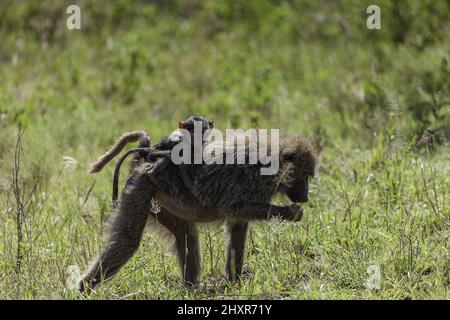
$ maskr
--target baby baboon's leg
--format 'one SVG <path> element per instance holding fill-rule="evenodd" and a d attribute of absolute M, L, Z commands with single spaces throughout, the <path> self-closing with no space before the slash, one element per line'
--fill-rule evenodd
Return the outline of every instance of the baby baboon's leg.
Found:
<path fill-rule="evenodd" d="M 249 221 L 256 220 L 268 220 L 274 217 L 280 218 L 284 220 L 295 221 L 300 221 L 303 215 L 303 209 L 295 204 L 288 206 L 278 206 L 267 203 L 239 203 L 232 207 L 233 208 L 225 209 L 222 212 L 224 216 L 232 219 Z"/>
<path fill-rule="evenodd" d="M 153 187 L 145 173 L 144 174 L 135 172 L 132 179 L 129 180 L 121 196 L 118 208 L 115 211 L 112 221 L 108 242 L 87 272 L 80 283 L 80 290 L 92 289 L 103 280 L 112 277 L 132 256 L 139 246 L 150 208 L 152 195 L 154 191 Z"/>
<path fill-rule="evenodd" d="M 226 272 L 228 279 L 232 281 L 239 279 L 240 275 L 241 275 L 245 249 L 246 238 L 248 227 L 248 222 L 231 221 L 227 221 L 226 225 L 229 235 L 229 239 L 227 251 Z"/>
<path fill-rule="evenodd" d="M 181 219 L 171 213 L 162 207 L 161 210 L 155 217 L 163 226 L 175 236 L 175 242 L 182 280 L 183 279 L 187 284 L 196 284 L 199 282 L 200 268 L 200 259 L 199 236 L 194 223 Z"/>

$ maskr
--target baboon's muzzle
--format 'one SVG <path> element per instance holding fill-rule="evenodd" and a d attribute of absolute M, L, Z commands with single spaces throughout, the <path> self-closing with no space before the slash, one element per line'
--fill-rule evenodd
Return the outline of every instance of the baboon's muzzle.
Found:
<path fill-rule="evenodd" d="M 293 185 L 290 189 L 288 189 L 287 195 L 291 201 L 303 203 L 308 202 L 308 185 L 306 182 L 302 181 Z"/>

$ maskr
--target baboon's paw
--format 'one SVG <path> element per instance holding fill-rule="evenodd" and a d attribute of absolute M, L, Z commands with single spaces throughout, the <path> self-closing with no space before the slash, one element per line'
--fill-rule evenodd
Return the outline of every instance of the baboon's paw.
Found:
<path fill-rule="evenodd" d="M 301 220 L 303 216 L 303 208 L 295 204 L 292 204 L 289 208 L 290 213 L 287 217 L 287 220 L 291 221 L 296 222 Z"/>

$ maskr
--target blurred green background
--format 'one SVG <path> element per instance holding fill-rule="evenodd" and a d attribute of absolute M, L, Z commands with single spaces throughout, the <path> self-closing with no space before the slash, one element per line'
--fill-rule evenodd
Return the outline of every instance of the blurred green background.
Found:
<path fill-rule="evenodd" d="M 449 281 L 449 157 L 448 140 L 450 133 L 450 3 L 446 1 L 419 0 L 397 1 L 277 1 L 273 0 L 223 1 L 76 1 L 81 10 L 81 30 L 66 29 L 66 9 L 73 1 L 1 1 L 0 6 L 0 298 L 77 298 L 76 293 L 66 289 L 67 267 L 74 264 L 83 269 L 98 249 L 103 222 L 110 212 L 111 168 L 97 176 L 88 176 L 86 167 L 124 131 L 147 129 L 154 141 L 176 128 L 178 122 L 195 113 L 214 120 L 218 129 L 260 127 L 308 135 L 321 153 L 320 175 L 313 188 L 307 216 L 301 224 L 256 224 L 252 230 L 247 253 L 249 277 L 238 285 L 230 285 L 222 278 L 223 234 L 217 227 L 204 227 L 204 286 L 193 292 L 179 285 L 174 257 L 168 257 L 151 235 L 145 237 L 142 250 L 116 279 L 99 289 L 97 298 L 246 298 L 447 298 Z M 23 194 L 31 196 L 20 228 L 17 222 L 18 205 L 15 199 L 12 175 L 18 126 L 25 127 L 20 182 Z M 366 290 L 367 267 L 372 264 L 381 265 L 383 284 L 380 290 Z M 366 7 L 376 3 L 381 9 L 381 30 L 368 30 Z"/>

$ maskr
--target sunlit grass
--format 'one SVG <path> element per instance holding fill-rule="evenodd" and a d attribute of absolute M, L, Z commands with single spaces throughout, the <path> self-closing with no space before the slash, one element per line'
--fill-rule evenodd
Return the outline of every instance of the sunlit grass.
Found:
<path fill-rule="evenodd" d="M 319 8 L 264 7 L 249 1 L 244 9 L 210 2 L 191 14 L 183 7 L 120 7 L 120 1 L 107 8 L 86 3 L 86 26 L 79 32 L 56 28 L 54 38 L 48 39 L 47 11 L 20 1 L 8 8 L 7 19 L 1 24 L 0 69 L 0 299 L 81 299 L 77 292 L 67 288 L 68 270 L 84 269 L 98 251 L 110 209 L 112 165 L 96 176 L 89 175 L 86 168 L 124 131 L 146 129 L 154 141 L 173 130 L 181 120 L 196 112 L 214 120 L 218 129 L 233 127 L 279 128 L 283 131 L 308 135 L 321 151 L 318 178 L 313 182 L 303 221 L 294 224 L 276 221 L 252 224 L 248 239 L 244 277 L 240 283 L 229 284 L 224 277 L 225 236 L 220 224 L 202 226 L 202 283 L 198 289 L 187 289 L 179 280 L 176 258 L 156 233 L 147 233 L 138 252 L 114 279 L 101 285 L 90 298 L 97 299 L 267 299 L 423 299 L 448 298 L 450 268 L 449 255 L 450 187 L 448 142 L 450 113 L 450 43 L 442 36 L 449 27 L 436 19 L 439 32 L 423 23 L 412 21 L 405 41 L 397 43 L 392 38 L 394 19 L 385 16 L 386 26 L 377 36 L 361 29 L 356 5 Z M 26 128 L 23 136 L 19 182 L 21 197 L 27 203 L 19 242 L 18 207 L 13 178 L 14 156 L 19 124 Z M 347 24 L 344 32 L 331 26 L 315 24 L 313 9 L 331 18 L 331 22 Z M 368 289 L 369 267 L 374 265 L 381 271 L 381 289 Z M 230 13 L 240 9 L 248 13 L 238 20 Z M 44 2 L 51 11 L 60 12 L 61 7 Z M 14 19 L 24 21 L 24 27 L 12 27 Z"/>

